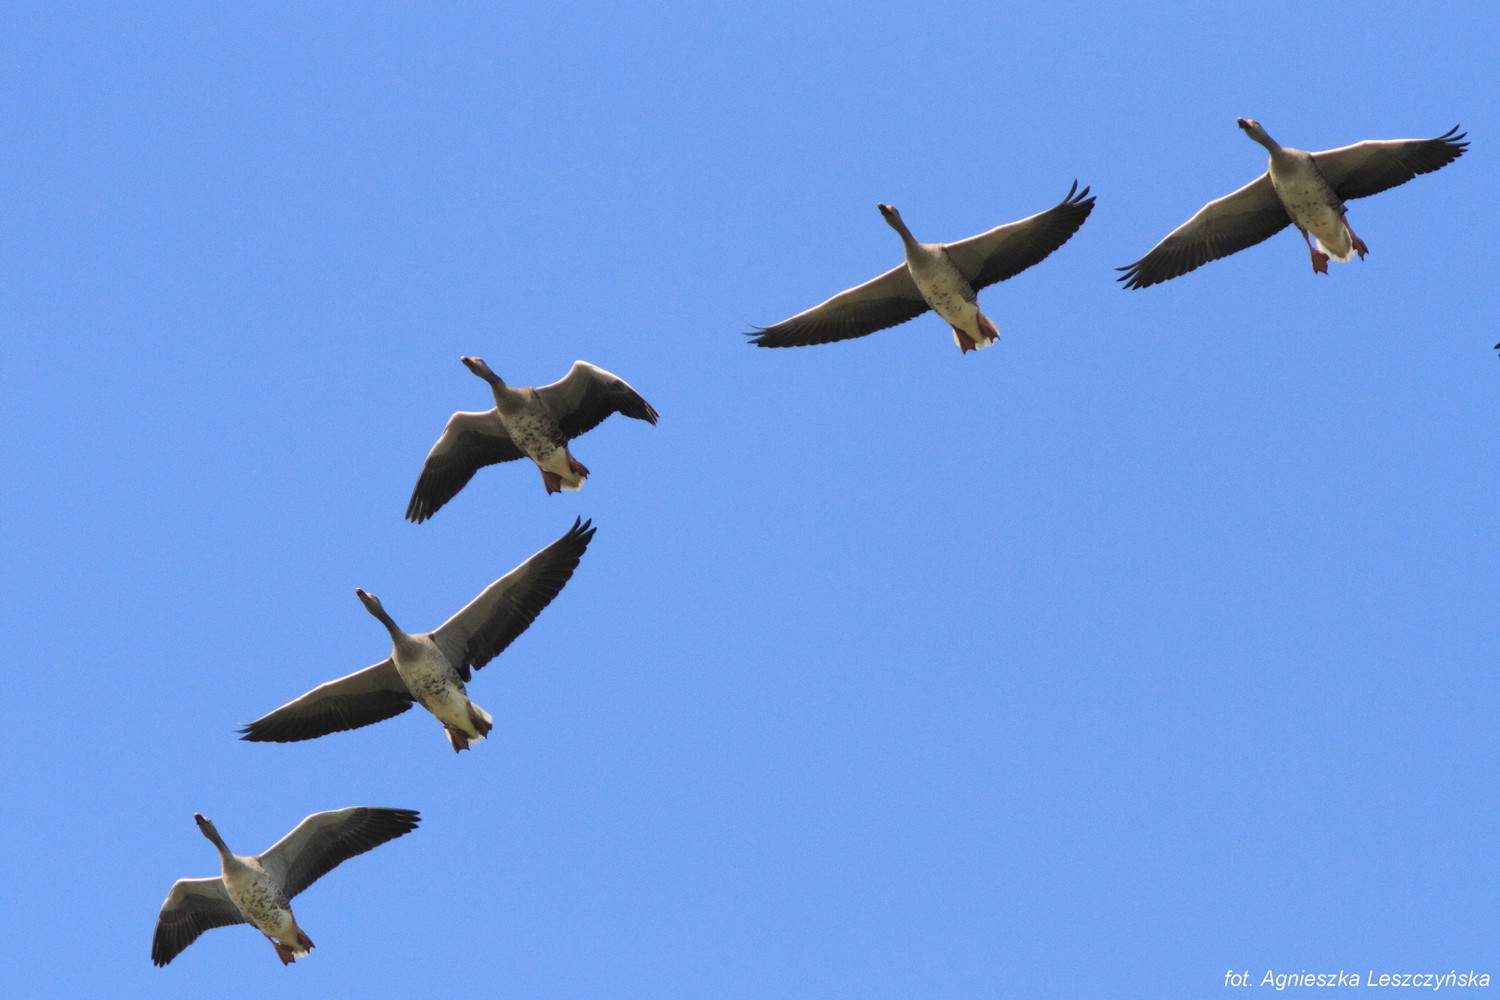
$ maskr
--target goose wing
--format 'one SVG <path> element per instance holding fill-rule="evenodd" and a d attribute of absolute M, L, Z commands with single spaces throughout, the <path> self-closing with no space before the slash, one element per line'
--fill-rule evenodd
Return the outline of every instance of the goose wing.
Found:
<path fill-rule="evenodd" d="M 496 412 L 492 410 L 481 413 L 459 412 L 451 416 L 442 434 L 428 454 L 413 490 L 405 516 L 410 522 L 419 523 L 429 518 L 460 491 L 479 469 L 487 465 L 523 458 L 523 452 L 510 438 Z"/>
<path fill-rule="evenodd" d="M 174 884 L 161 908 L 153 937 L 151 958 L 155 966 L 165 966 L 208 929 L 247 922 L 230 898 L 221 876 L 212 878 L 180 879 Z"/>
<path fill-rule="evenodd" d="M 289 833 L 258 857 L 262 866 L 279 881 L 288 898 L 293 898 L 325 874 L 346 860 L 416 829 L 420 819 L 417 811 L 372 807 L 349 807 L 310 814 Z"/>
<path fill-rule="evenodd" d="M 1076 181 L 1063 201 L 1049 209 L 1022 220 L 1007 224 L 946 246 L 947 254 L 975 291 L 1013 276 L 1040 262 L 1069 240 L 1089 216 L 1095 201 L 1086 187 L 1080 192 Z"/>
<path fill-rule="evenodd" d="M 1209 203 L 1155 246 L 1148 254 L 1133 264 L 1117 269 L 1125 272 L 1119 279 L 1128 288 L 1143 288 L 1187 273 L 1210 261 L 1230 255 L 1265 240 L 1290 224 L 1291 220 L 1275 192 L 1268 173 L 1230 194 Z"/>
<path fill-rule="evenodd" d="M 412 706 L 413 696 L 401 678 L 392 659 L 388 658 L 378 664 L 321 685 L 240 729 L 242 741 L 289 742 L 316 738 L 335 732 L 363 727 L 400 714 Z"/>
<path fill-rule="evenodd" d="M 564 435 L 571 439 L 592 429 L 614 412 L 655 424 L 658 418 L 658 412 L 624 380 L 596 366 L 580 360 L 575 362 L 565 377 L 555 383 L 535 388 L 536 395 L 551 413 Z"/>
<path fill-rule="evenodd" d="M 1312 154 L 1315 164 L 1341 199 L 1345 201 L 1372 195 L 1407 182 L 1418 175 L 1435 171 L 1457 159 L 1469 145 L 1456 126 L 1443 135 L 1432 139 L 1370 140 Z"/>
<path fill-rule="evenodd" d="M 571 577 L 596 530 L 580 518 L 566 534 L 490 585 L 472 601 L 432 633 L 431 637 L 466 681 L 471 680 L 471 671 L 484 666 L 527 629 L 541 611 L 554 599 Z"/>
<path fill-rule="evenodd" d="M 862 336 L 908 321 L 929 309 L 904 263 L 869 281 L 840 293 L 820 304 L 769 327 L 759 329 L 751 343 L 764 347 L 791 347 L 833 342 Z"/>

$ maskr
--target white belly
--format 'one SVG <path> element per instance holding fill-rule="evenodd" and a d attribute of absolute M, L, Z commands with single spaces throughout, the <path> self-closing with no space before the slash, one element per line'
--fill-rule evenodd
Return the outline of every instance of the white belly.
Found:
<path fill-rule="evenodd" d="M 927 305 L 955 329 L 954 340 L 962 347 L 957 331 L 962 330 L 975 347 L 982 348 L 994 343 L 997 335 L 991 323 L 981 316 L 976 295 L 968 281 L 940 247 L 934 252 L 913 252 L 908 248 L 907 265 L 914 282 Z"/>
<path fill-rule="evenodd" d="M 1353 244 L 1344 220 L 1343 208 L 1336 195 L 1320 174 L 1314 172 L 1290 178 L 1279 179 L 1273 175 L 1273 186 L 1292 220 L 1301 229 L 1312 236 L 1323 251 L 1336 260 L 1347 261 L 1353 256 Z"/>
<path fill-rule="evenodd" d="M 549 445 L 546 449 L 539 449 L 534 453 L 529 453 L 534 462 L 542 469 L 556 474 L 566 483 L 573 482 L 576 478 L 567 459 L 567 451 L 565 447 Z"/>
<path fill-rule="evenodd" d="M 978 311 L 975 294 L 963 276 L 941 250 L 934 255 L 907 253 L 908 269 L 917 288 L 927 305 L 952 325 L 964 325 L 965 321 L 972 323 Z"/>
<path fill-rule="evenodd" d="M 948 288 L 934 288 L 930 294 L 924 294 L 924 298 L 930 307 L 951 325 L 970 331 L 977 327 L 978 308 L 976 300 L 964 298 L 959 290 Z"/>
<path fill-rule="evenodd" d="M 254 868 L 246 867 L 225 878 L 225 884 L 231 899 L 250 923 L 260 931 L 289 943 L 296 943 L 295 923 L 285 896 L 265 872 Z"/>
<path fill-rule="evenodd" d="M 529 457 L 540 465 L 555 453 L 561 453 L 565 439 L 561 432 L 550 418 L 534 411 L 528 411 L 503 420 L 508 434 L 517 446 Z"/>
<path fill-rule="evenodd" d="M 463 680 L 427 637 L 422 637 L 422 653 L 415 657 L 396 657 L 395 664 L 398 672 L 417 701 L 442 722 L 465 733 L 471 733 L 473 729 L 469 714 L 469 702 Z"/>

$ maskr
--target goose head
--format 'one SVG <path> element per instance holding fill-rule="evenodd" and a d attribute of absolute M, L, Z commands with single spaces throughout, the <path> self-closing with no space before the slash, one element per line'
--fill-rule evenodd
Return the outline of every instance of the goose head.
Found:
<path fill-rule="evenodd" d="M 876 205 L 886 222 L 906 240 L 912 240 L 911 235 L 895 206 L 882 203 Z"/>
<path fill-rule="evenodd" d="M 401 631 L 385 610 L 377 596 L 356 587 L 356 595 L 369 613 L 378 620 L 394 635 Z"/>
<path fill-rule="evenodd" d="M 359 588 L 356 588 L 355 594 L 361 602 L 370 613 L 378 618 L 383 618 L 386 614 L 380 601 L 376 596 Z"/>
<path fill-rule="evenodd" d="M 464 356 L 459 360 L 474 374 L 492 385 L 504 385 L 503 381 L 492 371 L 482 358 Z"/>
<path fill-rule="evenodd" d="M 203 835 L 222 851 L 227 850 L 223 840 L 218 833 L 211 820 L 200 814 L 194 813 L 194 819 Z"/>
<path fill-rule="evenodd" d="M 1257 120 L 1242 118 L 1236 118 L 1236 124 L 1254 141 L 1270 149 L 1278 148 L 1277 144 L 1269 136 L 1261 124 Z"/>

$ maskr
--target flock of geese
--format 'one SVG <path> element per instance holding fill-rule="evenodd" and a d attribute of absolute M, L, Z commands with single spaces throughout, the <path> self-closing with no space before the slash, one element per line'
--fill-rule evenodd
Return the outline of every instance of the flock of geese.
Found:
<path fill-rule="evenodd" d="M 380 722 L 419 704 L 439 720 L 455 753 L 488 735 L 493 717 L 469 699 L 466 684 L 525 630 L 569 581 L 595 533 L 590 523 L 579 518 L 565 534 L 492 584 L 435 630 L 417 633 L 402 630 L 375 595 L 356 589 L 356 596 L 390 635 L 391 654 L 374 665 L 316 687 L 240 729 L 244 741 L 284 742 L 307 740 Z M 1345 202 L 1386 190 L 1458 159 L 1468 145 L 1456 128 L 1434 139 L 1365 141 L 1317 153 L 1280 146 L 1254 120 L 1236 119 L 1240 129 L 1269 152 L 1268 170 L 1246 186 L 1207 204 L 1132 265 L 1120 268 L 1125 288 L 1142 288 L 1171 279 L 1267 239 L 1294 224 L 1308 246 L 1314 273 L 1327 273 L 1328 260 L 1348 261 L 1369 251 L 1347 222 Z M 1036 265 L 1068 241 L 1088 217 L 1096 200 L 1075 184 L 1063 201 L 1046 211 L 951 244 L 918 242 L 894 206 L 877 206 L 903 243 L 903 264 L 751 336 L 761 347 L 794 347 L 851 339 L 902 323 L 932 309 L 951 327 L 962 353 L 994 344 L 999 330 L 978 308 L 977 291 Z M 312 814 L 261 855 L 234 855 L 209 819 L 195 813 L 195 822 L 220 855 L 220 876 L 177 880 L 160 909 L 152 946 L 153 964 L 165 966 L 207 929 L 247 922 L 267 937 L 284 965 L 308 953 L 314 944 L 293 916 L 289 901 L 338 864 L 417 828 L 419 813 L 403 809 L 350 807 Z M 528 457 L 538 467 L 547 493 L 579 489 L 590 471 L 572 455 L 569 443 L 615 413 L 656 424 L 658 412 L 623 379 L 580 360 L 555 384 L 511 388 L 478 357 L 464 357 L 461 363 L 490 386 L 495 406 L 487 411 L 453 413 L 423 464 L 404 516 L 416 524 L 435 516 L 485 466 Z"/>

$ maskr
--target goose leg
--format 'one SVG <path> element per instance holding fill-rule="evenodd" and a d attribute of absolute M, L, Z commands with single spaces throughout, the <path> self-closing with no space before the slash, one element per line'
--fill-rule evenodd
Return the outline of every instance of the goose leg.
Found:
<path fill-rule="evenodd" d="M 476 706 L 471 703 L 469 706 L 469 715 L 471 723 L 474 727 L 476 732 L 482 737 L 487 737 L 493 727 L 493 723 L 477 710 Z"/>
<path fill-rule="evenodd" d="M 1345 228 L 1349 235 L 1352 243 L 1353 248 L 1362 260 L 1368 252 L 1366 244 L 1355 234 L 1344 218 L 1344 224 Z"/>
<path fill-rule="evenodd" d="M 460 731 L 445 723 L 444 726 L 445 731 L 456 754 L 470 748 L 470 742 L 468 736 Z"/>
<path fill-rule="evenodd" d="M 547 494 L 559 493 L 562 489 L 560 476 L 545 469 L 540 469 L 544 483 Z"/>
<path fill-rule="evenodd" d="M 1328 255 L 1315 247 L 1308 233 L 1299 227 L 1299 231 L 1304 237 L 1310 252 L 1312 261 L 1312 267 L 1315 273 L 1328 274 L 1327 263 L 1329 259 Z"/>
<path fill-rule="evenodd" d="M 586 478 L 589 474 L 589 470 L 572 456 L 570 450 L 565 447 L 565 451 L 566 457 L 570 470 L 581 479 Z"/>
<path fill-rule="evenodd" d="M 267 934 L 267 938 L 273 946 L 283 965 L 293 964 L 298 954 L 305 954 L 311 951 L 314 946 L 310 938 L 292 917 L 292 930 L 295 936 L 296 947 L 284 943 L 275 937 Z"/>
<path fill-rule="evenodd" d="M 977 349 L 976 341 L 958 326 L 953 326 L 954 335 L 962 354 L 964 354 Z"/>

